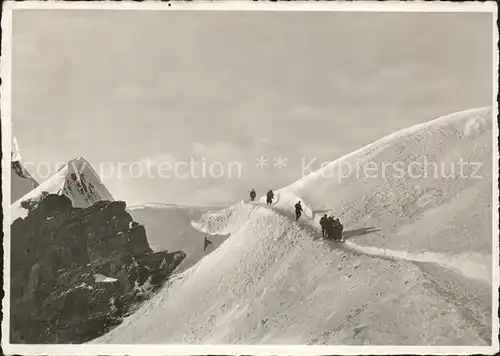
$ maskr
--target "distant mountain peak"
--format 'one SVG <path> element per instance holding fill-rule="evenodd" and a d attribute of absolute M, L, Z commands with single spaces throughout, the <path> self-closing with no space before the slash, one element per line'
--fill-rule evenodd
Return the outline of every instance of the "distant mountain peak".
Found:
<path fill-rule="evenodd" d="M 15 201 L 21 197 L 27 194 L 39 185 L 39 184 L 31 175 L 26 169 L 21 162 L 22 158 L 20 154 L 19 146 L 17 141 L 15 137 L 12 138 L 11 163 L 11 203 Z"/>
<path fill-rule="evenodd" d="M 71 160 L 65 165 L 59 169 L 57 173 L 36 188 L 14 202 L 12 208 L 12 221 L 19 217 L 24 216 L 27 212 L 22 210 L 21 202 L 29 200 L 37 200 L 45 193 L 64 195 L 68 197 L 71 201 L 73 206 L 77 208 L 84 208 L 90 206 L 99 201 L 114 201 L 114 198 L 102 182 L 99 176 L 88 161 L 81 156 Z"/>

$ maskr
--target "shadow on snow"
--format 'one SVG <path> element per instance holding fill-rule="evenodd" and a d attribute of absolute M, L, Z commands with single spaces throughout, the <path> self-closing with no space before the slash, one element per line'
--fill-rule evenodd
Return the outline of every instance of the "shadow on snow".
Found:
<path fill-rule="evenodd" d="M 345 240 L 350 238 L 364 235 L 369 234 L 373 232 L 377 232 L 381 230 L 375 227 L 369 227 L 367 228 L 360 228 L 343 232 L 343 234 L 342 234 Z"/>
<path fill-rule="evenodd" d="M 284 210 L 273 206 L 269 206 L 264 203 L 258 202 L 260 203 L 255 204 L 272 210 L 277 214 L 288 218 L 294 222 L 309 233 L 313 241 L 322 241 L 332 250 L 341 248 L 355 254 L 364 255 L 362 253 L 346 246 L 341 242 L 331 240 L 322 236 L 319 224 L 312 219 L 307 218 L 304 215 L 296 222 L 294 209 Z M 343 233 L 344 241 L 350 238 L 380 231 L 380 229 L 375 227 L 369 227 L 367 228 L 361 228 L 345 231 Z M 315 213 L 319 213 L 331 211 L 332 210 L 316 210 Z"/>

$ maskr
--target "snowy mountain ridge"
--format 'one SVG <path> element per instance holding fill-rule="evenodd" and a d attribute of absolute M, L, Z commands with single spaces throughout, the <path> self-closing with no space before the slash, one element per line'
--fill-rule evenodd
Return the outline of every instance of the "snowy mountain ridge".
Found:
<path fill-rule="evenodd" d="M 276 204 L 269 207 L 260 202 L 238 204 L 202 215 L 192 226 L 207 234 L 230 234 L 229 238 L 216 250 L 199 261 L 117 328 L 93 342 L 101 343 L 281 344 L 460 345 L 487 345 L 492 343 L 491 301 L 492 259 L 491 251 L 492 223 L 492 108 L 481 108 L 446 116 L 391 135 L 331 163 L 326 169 L 337 168 L 340 163 L 395 162 L 410 163 L 423 157 L 436 164 L 455 164 L 461 157 L 469 162 L 480 162 L 480 178 L 448 176 L 399 178 L 394 174 L 368 178 L 351 175 L 339 180 L 338 176 L 316 172 L 276 192 Z M 338 215 L 344 224 L 345 245 L 322 240 L 317 218 L 324 213 Z M 292 208 L 298 199 L 303 202 L 305 213 L 296 223 Z"/>
<path fill-rule="evenodd" d="M 164 203 L 143 203 L 145 204 L 132 205 L 127 207 L 128 210 L 135 210 L 148 208 L 167 209 L 184 209 L 188 210 L 193 208 L 189 206 L 187 206 Z"/>
<path fill-rule="evenodd" d="M 397 131 L 348 154 L 341 157 L 322 168 L 315 171 L 280 190 L 297 190 L 302 186 L 313 183 L 310 181 L 320 176 L 329 175 L 331 171 L 344 162 L 351 160 L 362 159 L 366 159 L 374 156 L 381 151 L 391 146 L 393 146 L 399 141 L 411 135 L 420 135 L 424 137 L 418 139 L 418 143 L 427 136 L 434 132 L 441 130 L 450 125 L 461 126 L 461 129 L 456 128 L 456 133 L 459 138 L 473 138 L 482 134 L 486 131 L 491 131 L 491 124 L 492 107 L 483 107 L 446 115 L 424 123 L 415 125 L 405 129 Z"/>

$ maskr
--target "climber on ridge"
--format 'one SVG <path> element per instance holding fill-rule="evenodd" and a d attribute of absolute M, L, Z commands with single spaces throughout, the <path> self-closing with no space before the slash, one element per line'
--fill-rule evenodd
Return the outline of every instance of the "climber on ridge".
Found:
<path fill-rule="evenodd" d="M 325 224 L 326 232 L 326 237 L 329 237 L 327 238 L 332 239 L 335 235 L 334 227 L 335 221 L 333 214 L 332 216 L 327 217 Z"/>
<path fill-rule="evenodd" d="M 301 203 L 299 200 L 298 202 L 295 206 L 296 221 L 297 220 L 298 220 L 301 215 L 301 214 L 303 211 L 301 204 Z"/>
<path fill-rule="evenodd" d="M 336 218 L 335 220 L 335 224 L 334 226 L 337 234 L 336 239 L 340 240 L 341 242 L 343 239 L 342 235 L 343 231 L 343 226 L 339 219 L 340 218 Z"/>
<path fill-rule="evenodd" d="M 274 194 L 272 190 L 270 190 L 267 194 L 267 205 L 271 205 L 274 198 Z"/>
<path fill-rule="evenodd" d="M 325 237 L 327 232 L 327 218 L 328 220 L 327 214 L 324 214 L 324 215 L 320 220 L 319 222 L 322 230 L 322 236 Z"/>
<path fill-rule="evenodd" d="M 256 193 L 254 189 L 253 188 L 250 192 L 250 197 L 251 201 L 255 201 L 254 200 L 256 196 Z"/>
<path fill-rule="evenodd" d="M 343 226 L 339 219 L 340 218 L 334 218 L 334 216 L 329 216 L 331 217 L 326 218 L 326 220 L 324 223 L 326 230 L 326 237 L 329 239 L 337 241 L 343 242 L 343 238 L 342 236 L 343 230 Z"/>

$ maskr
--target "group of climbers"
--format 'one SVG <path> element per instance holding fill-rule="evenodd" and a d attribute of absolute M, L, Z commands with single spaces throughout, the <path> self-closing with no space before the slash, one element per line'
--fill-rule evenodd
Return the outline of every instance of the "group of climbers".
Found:
<path fill-rule="evenodd" d="M 334 216 L 328 217 L 326 213 L 320 220 L 320 224 L 322 231 L 323 237 L 330 239 L 341 240 L 342 238 L 343 226 L 337 217 L 335 220 Z M 304 211 L 300 200 L 295 205 L 295 211 L 296 221 L 299 219 Z M 266 195 L 266 205 L 273 205 L 274 196 L 274 192 L 271 190 L 269 190 Z M 253 188 L 250 192 L 250 197 L 251 201 L 254 201 L 256 197 L 256 193 Z"/>
<path fill-rule="evenodd" d="M 320 224 L 322 231 L 322 236 L 331 239 L 338 240 L 336 241 L 342 240 L 343 225 L 340 222 L 338 218 L 334 218 L 334 216 L 328 216 L 325 214 L 320 220 Z M 296 221 L 299 219 L 304 211 L 300 200 L 295 205 L 295 211 Z M 271 190 L 269 190 L 266 195 L 266 205 L 272 205 L 274 197 L 274 192 Z M 213 243 L 205 237 L 204 246 L 204 251 Z M 253 188 L 250 192 L 250 200 L 254 201 L 256 197 L 256 193 Z"/>
<path fill-rule="evenodd" d="M 322 229 L 322 236 L 331 239 L 338 240 L 342 240 L 343 225 L 342 225 L 337 217 L 335 220 L 334 216 L 327 216 L 327 214 L 323 214 L 325 215 L 320 219 L 320 225 Z"/>
<path fill-rule="evenodd" d="M 271 205 L 273 203 L 274 195 L 273 191 L 271 190 L 267 192 L 266 197 L 266 201 L 267 205 Z M 256 193 L 254 189 L 253 188 L 250 192 L 250 197 L 251 201 L 254 201 L 256 197 Z"/>

